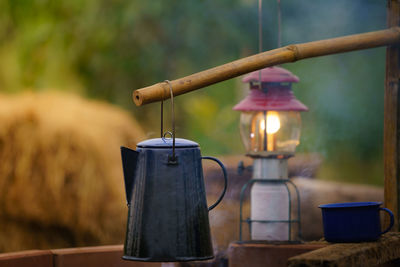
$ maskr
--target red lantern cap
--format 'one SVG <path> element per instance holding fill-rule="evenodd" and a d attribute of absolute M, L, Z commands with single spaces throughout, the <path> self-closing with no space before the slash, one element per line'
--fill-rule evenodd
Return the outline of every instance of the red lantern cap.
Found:
<path fill-rule="evenodd" d="M 241 81 L 245 83 L 256 82 L 260 81 L 260 71 L 261 73 L 261 82 L 299 82 L 299 78 L 286 69 L 279 67 L 269 67 L 261 70 L 252 72 L 244 77 Z"/>
<path fill-rule="evenodd" d="M 270 110 L 281 111 L 308 111 L 307 107 L 294 97 L 293 92 L 289 89 L 285 89 L 275 87 L 269 88 L 267 94 L 257 89 L 252 89 L 247 97 L 244 99 L 233 108 L 234 110 L 245 111 L 266 111 Z"/>
<path fill-rule="evenodd" d="M 259 90 L 259 86 L 253 86 L 248 96 L 235 106 L 233 109 L 241 111 L 266 111 L 270 110 L 279 111 L 308 111 L 308 108 L 298 100 L 295 97 L 291 89 L 291 84 L 280 84 L 283 83 L 287 83 L 298 82 L 300 79 L 289 71 L 279 67 L 272 67 L 268 68 L 261 69 L 261 82 L 263 90 Z M 245 76 L 242 81 L 245 82 L 254 82 L 259 81 L 260 75 L 260 71 L 255 71 Z"/>

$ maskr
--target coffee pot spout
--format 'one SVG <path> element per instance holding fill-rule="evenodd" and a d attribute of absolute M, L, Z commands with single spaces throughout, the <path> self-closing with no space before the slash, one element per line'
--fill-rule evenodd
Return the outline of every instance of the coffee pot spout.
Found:
<path fill-rule="evenodd" d="M 125 185 L 127 204 L 130 205 L 131 201 L 134 184 L 135 175 L 137 163 L 139 152 L 136 151 L 125 147 L 121 147 L 121 154 L 123 169 Z"/>

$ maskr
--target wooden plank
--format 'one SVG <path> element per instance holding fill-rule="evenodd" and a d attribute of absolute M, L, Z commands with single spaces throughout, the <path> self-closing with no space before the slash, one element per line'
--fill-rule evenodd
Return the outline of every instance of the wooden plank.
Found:
<path fill-rule="evenodd" d="M 31 250 L 29 251 L 24 251 L 0 254 L 0 267 L 37 267 L 39 266 L 44 267 L 53 267 L 53 254 L 48 250 Z"/>
<path fill-rule="evenodd" d="M 384 92 L 384 147 L 383 145 L 384 156 L 385 202 L 385 206 L 391 210 L 392 210 L 395 216 L 395 224 L 392 230 L 395 231 L 399 231 L 400 201 L 399 203 L 400 183 L 400 123 L 399 119 L 400 113 L 399 99 L 400 101 L 399 82 L 400 75 L 399 64 L 399 58 L 400 54 L 399 49 L 399 45 L 392 45 L 387 48 L 386 61 L 385 94 Z M 387 22 L 389 27 L 400 25 L 400 0 L 388 0 L 387 5 Z M 385 217 L 386 224 L 388 224 L 389 218 Z"/>
<path fill-rule="evenodd" d="M 51 250 L 54 256 L 54 267 L 72 267 L 76 266 L 95 267 L 158 267 L 162 265 L 160 263 L 150 262 L 128 261 L 122 259 L 123 251 L 123 245 L 114 245 L 110 246 L 82 247 L 75 248 L 57 249 Z"/>
<path fill-rule="evenodd" d="M 400 258 L 400 233 L 396 232 L 391 232 L 384 235 L 376 242 L 354 243 L 339 243 L 330 245 L 326 247 L 293 257 L 288 260 L 288 267 L 317 267 L 321 266 L 328 267 L 337 267 L 360 266 L 367 267 L 380 265 L 391 262 Z"/>
<path fill-rule="evenodd" d="M 229 244 L 228 257 L 229 267 L 240 267 L 245 266 L 258 267 L 262 267 L 266 266 L 271 267 L 278 267 L 285 266 L 288 259 L 295 256 L 327 246 L 329 243 L 317 243 L 295 244 L 283 244 L 259 243 L 237 242 Z"/>

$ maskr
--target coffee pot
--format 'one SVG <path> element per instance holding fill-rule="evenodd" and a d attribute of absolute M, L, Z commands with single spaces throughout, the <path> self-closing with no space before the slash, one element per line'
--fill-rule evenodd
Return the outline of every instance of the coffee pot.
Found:
<path fill-rule="evenodd" d="M 199 145 L 195 142 L 178 138 L 167 138 L 163 137 L 144 141 L 138 144 L 136 151 L 125 147 L 121 147 L 121 153 L 123 165 L 127 203 L 129 209 L 123 259 L 139 261 L 158 261 L 162 262 L 177 261 L 207 260 L 213 257 L 213 252 L 210 233 L 208 212 L 220 203 L 226 191 L 227 183 L 227 175 L 225 167 L 218 159 L 211 157 L 201 157 Z M 202 159 L 214 160 L 222 169 L 225 182 L 223 192 L 215 203 L 207 208 L 205 188 L 203 178 Z"/>

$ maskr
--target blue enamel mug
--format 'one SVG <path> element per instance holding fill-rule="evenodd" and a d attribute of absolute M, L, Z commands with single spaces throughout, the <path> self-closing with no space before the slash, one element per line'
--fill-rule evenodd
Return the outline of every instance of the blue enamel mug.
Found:
<path fill-rule="evenodd" d="M 394 223 L 394 218 L 393 214 L 388 208 L 380 208 L 381 202 L 352 202 L 348 203 L 337 203 L 321 205 L 318 207 L 322 209 L 323 226 L 325 239 L 329 242 L 361 242 L 377 240 L 380 236 L 390 230 Z M 390 224 L 388 228 L 383 231 L 381 230 L 380 217 L 380 211 L 382 210 L 386 212 L 390 215 Z"/>

